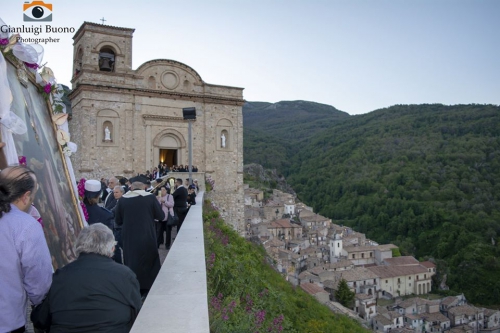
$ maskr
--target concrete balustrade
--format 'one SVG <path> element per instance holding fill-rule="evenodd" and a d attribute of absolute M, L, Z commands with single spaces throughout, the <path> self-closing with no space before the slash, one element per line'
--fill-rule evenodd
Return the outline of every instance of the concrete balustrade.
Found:
<path fill-rule="evenodd" d="M 209 323 L 206 272 L 203 229 L 202 210 L 204 192 L 199 192 L 196 198 L 197 205 L 191 207 L 181 228 L 168 254 L 131 331 L 133 333 L 145 332 L 152 333 L 158 332 L 167 333 L 209 333 Z"/>

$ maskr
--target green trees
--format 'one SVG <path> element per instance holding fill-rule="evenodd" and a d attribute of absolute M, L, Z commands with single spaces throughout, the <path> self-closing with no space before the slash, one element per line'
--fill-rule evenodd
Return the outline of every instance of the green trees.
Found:
<path fill-rule="evenodd" d="M 402 255 L 413 255 L 418 258 L 432 257 L 447 264 L 448 285 L 453 290 L 463 292 L 470 301 L 488 305 L 498 304 L 497 292 L 500 292 L 500 265 L 496 264 L 500 259 L 500 107 L 492 105 L 454 105 L 428 104 L 424 105 L 398 105 L 357 116 L 344 117 L 328 122 L 328 128 L 318 127 L 313 136 L 296 129 L 286 142 L 293 150 L 287 150 L 285 162 L 275 158 L 272 163 L 280 166 L 277 170 L 285 175 L 301 200 L 321 214 L 333 219 L 335 223 L 351 226 L 379 243 L 394 243 L 399 247 Z M 273 133 L 281 131 L 276 123 L 275 130 L 266 132 L 274 142 L 280 141 Z M 292 126 L 284 121 L 283 127 Z M 311 129 L 305 124 L 306 133 Z M 253 144 L 245 140 L 245 146 Z M 471 258 L 471 252 L 478 257 Z M 307 140 L 299 139 L 307 135 Z"/>
<path fill-rule="evenodd" d="M 335 296 L 336 300 L 344 306 L 352 309 L 355 296 L 355 292 L 351 291 L 349 288 L 345 279 L 341 279 L 338 284 L 338 288 L 335 293 Z"/>

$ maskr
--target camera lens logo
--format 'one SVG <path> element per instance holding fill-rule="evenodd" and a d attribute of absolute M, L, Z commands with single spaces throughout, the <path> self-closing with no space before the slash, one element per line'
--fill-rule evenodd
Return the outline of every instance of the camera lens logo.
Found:
<path fill-rule="evenodd" d="M 23 19 L 26 23 L 26 21 L 43 21 L 48 22 L 52 21 L 52 4 L 47 4 L 42 1 L 33 1 L 30 3 L 26 1 L 23 5 Z"/>

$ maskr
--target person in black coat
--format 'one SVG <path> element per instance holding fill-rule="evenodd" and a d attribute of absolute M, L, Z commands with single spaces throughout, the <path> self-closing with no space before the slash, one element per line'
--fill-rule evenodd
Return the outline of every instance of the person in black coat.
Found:
<path fill-rule="evenodd" d="M 105 208 L 98 205 L 99 197 L 101 193 L 101 183 L 96 180 L 87 180 L 84 185 L 85 189 L 85 196 L 83 200 L 88 213 L 88 224 L 91 225 L 95 223 L 102 223 L 109 227 L 112 231 L 114 226 L 114 217 L 112 212 Z"/>
<path fill-rule="evenodd" d="M 160 269 L 160 261 L 157 246 L 156 226 L 154 220 L 163 221 L 165 216 L 158 201 L 155 196 L 151 193 L 144 191 L 147 181 L 146 177 L 138 176 L 130 180 L 132 184 L 130 191 L 123 195 L 117 204 L 115 212 L 115 222 L 118 226 L 122 226 L 121 232 L 124 256 L 124 264 L 130 268 L 135 273 L 140 284 L 141 294 L 145 297 L 149 291 Z"/>
<path fill-rule="evenodd" d="M 42 304 L 33 309 L 31 317 L 35 327 L 41 329 L 50 329 L 50 333 L 85 332 L 129 332 L 141 307 L 141 299 L 138 282 L 135 275 L 128 267 L 116 263 L 110 258 L 113 254 L 114 240 L 113 232 L 99 222 L 83 229 L 78 236 L 76 243 L 76 252 L 79 258 L 54 272 L 52 285 L 48 295 Z"/>
<path fill-rule="evenodd" d="M 195 189 L 196 188 L 195 185 L 189 185 L 188 192 L 187 201 L 188 207 L 193 206 L 191 205 L 196 205 L 196 199 L 195 201 L 196 196 Z"/>
<path fill-rule="evenodd" d="M 109 210 L 112 211 L 113 209 L 116 205 L 116 199 L 113 194 L 113 191 L 116 186 L 120 184 L 118 179 L 114 177 L 111 177 L 108 182 L 108 188 L 107 190 L 109 193 L 104 202 L 104 207 Z"/>
<path fill-rule="evenodd" d="M 177 178 L 175 184 L 176 184 L 176 188 L 172 195 L 174 199 L 174 213 L 178 216 L 179 220 L 177 227 L 177 232 L 179 232 L 183 222 L 187 214 L 187 198 L 188 194 L 187 190 L 184 186 L 181 178 Z"/>

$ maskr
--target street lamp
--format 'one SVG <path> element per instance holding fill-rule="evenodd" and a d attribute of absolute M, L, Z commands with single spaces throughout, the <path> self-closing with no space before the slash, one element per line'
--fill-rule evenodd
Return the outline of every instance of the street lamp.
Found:
<path fill-rule="evenodd" d="M 189 183 L 191 186 L 192 182 L 192 121 L 197 119 L 196 118 L 196 108 L 194 107 L 191 107 L 187 108 L 183 108 L 183 118 L 184 120 L 188 120 L 188 132 L 189 160 L 189 164 L 188 168 L 189 172 Z"/>

